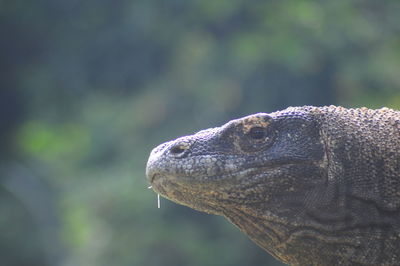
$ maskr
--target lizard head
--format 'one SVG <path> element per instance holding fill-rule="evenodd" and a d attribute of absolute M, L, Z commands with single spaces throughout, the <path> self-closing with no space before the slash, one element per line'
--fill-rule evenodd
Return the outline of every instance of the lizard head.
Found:
<path fill-rule="evenodd" d="M 290 108 L 273 113 L 259 113 L 231 121 L 219 127 L 208 129 L 161 144 L 152 151 L 147 166 L 147 177 L 155 191 L 168 199 L 201 211 L 222 215 L 236 225 L 256 243 L 274 256 L 290 265 L 367 265 L 398 264 L 399 237 L 398 228 L 400 199 L 398 191 L 399 169 L 399 113 L 386 108 L 376 110 L 362 109 L 348 109 L 332 106 L 320 108 L 306 106 Z"/>
<path fill-rule="evenodd" d="M 313 121 L 300 113 L 260 113 L 233 120 L 219 127 L 203 130 L 195 134 L 178 138 L 174 140 L 164 143 L 153 149 L 148 160 L 146 172 L 148 180 L 155 191 L 161 195 L 173 201 L 204 212 L 224 215 L 231 208 L 247 208 L 254 205 L 259 212 L 268 205 L 269 210 L 275 206 L 276 210 L 284 211 L 281 206 L 289 206 L 285 201 L 291 200 L 295 208 L 307 195 L 307 191 L 312 192 L 313 188 L 324 180 L 320 177 L 323 170 L 324 148 L 318 129 Z"/>

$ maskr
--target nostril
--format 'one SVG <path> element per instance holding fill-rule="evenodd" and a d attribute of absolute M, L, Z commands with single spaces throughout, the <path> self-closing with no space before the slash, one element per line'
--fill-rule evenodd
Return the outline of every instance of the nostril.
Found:
<path fill-rule="evenodd" d="M 173 147 L 171 150 L 171 153 L 175 154 L 179 154 L 185 151 L 185 150 L 184 148 L 180 146 L 175 146 L 177 147 Z"/>
<path fill-rule="evenodd" d="M 187 143 L 180 143 L 176 145 L 174 145 L 174 146 L 170 148 L 170 153 L 174 155 L 182 155 L 185 151 L 189 149 L 190 145 Z"/>

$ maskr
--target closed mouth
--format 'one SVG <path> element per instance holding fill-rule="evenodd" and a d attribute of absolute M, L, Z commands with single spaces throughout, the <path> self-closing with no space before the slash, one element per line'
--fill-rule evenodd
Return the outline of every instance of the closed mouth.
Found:
<path fill-rule="evenodd" d="M 153 184 L 156 179 L 160 179 L 164 177 L 163 176 L 159 174 L 155 173 L 157 174 L 153 174 L 149 179 L 150 183 Z"/>

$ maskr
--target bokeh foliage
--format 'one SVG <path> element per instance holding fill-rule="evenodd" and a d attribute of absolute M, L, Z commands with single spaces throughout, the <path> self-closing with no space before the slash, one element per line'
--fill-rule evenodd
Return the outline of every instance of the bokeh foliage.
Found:
<path fill-rule="evenodd" d="M 176 265 L 280 265 L 222 218 L 199 213 L 163 200 L 160 209 L 156 209 L 156 195 L 149 190 L 144 175 L 145 164 L 151 148 L 163 141 L 204 128 L 218 125 L 230 119 L 254 112 L 267 112 L 293 105 L 316 105 L 337 104 L 349 107 L 367 106 L 373 108 L 384 106 L 400 109 L 400 1 L 394 0 L 310 1 L 178 0 L 161 1 L 149 0 L 126 1 L 94 0 L 81 1 L 41 0 L 34 1 L 4 0 L 0 2 L 1 63 L 0 96 L 0 213 L 0 258 L 3 265 L 119 265 Z"/>

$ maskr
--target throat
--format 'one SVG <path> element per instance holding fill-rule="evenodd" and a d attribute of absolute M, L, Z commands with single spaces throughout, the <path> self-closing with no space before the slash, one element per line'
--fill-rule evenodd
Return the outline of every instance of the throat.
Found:
<path fill-rule="evenodd" d="M 287 237 L 290 233 L 289 227 L 287 223 L 278 218 L 268 214 L 261 214 L 248 209 L 231 209 L 228 211 L 224 209 L 223 216 L 235 225 L 255 243 L 278 259 L 285 261 L 284 253 Z"/>

